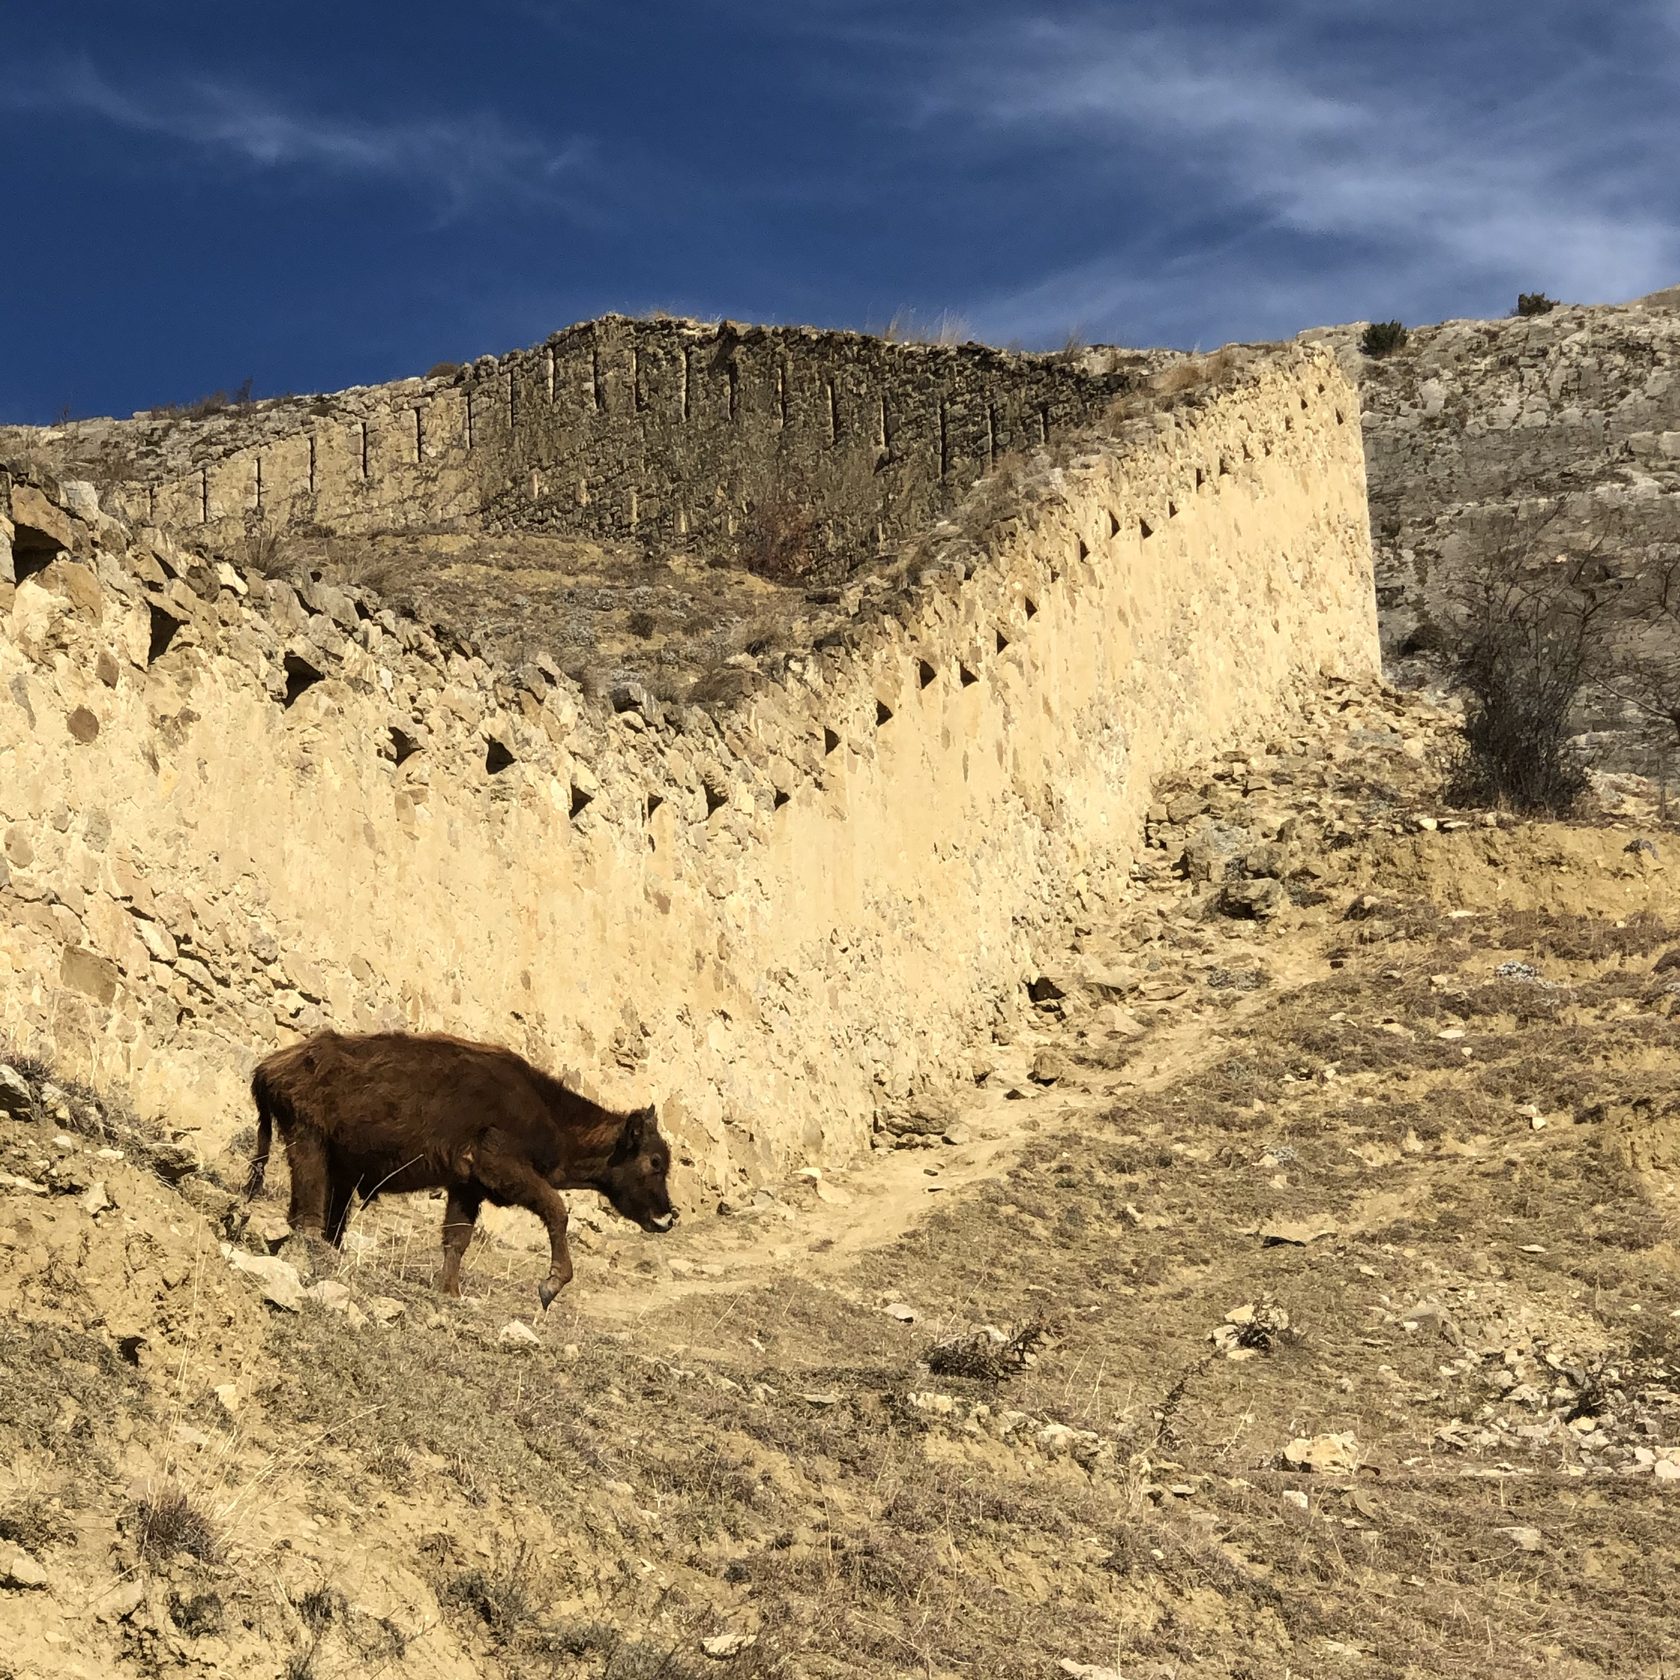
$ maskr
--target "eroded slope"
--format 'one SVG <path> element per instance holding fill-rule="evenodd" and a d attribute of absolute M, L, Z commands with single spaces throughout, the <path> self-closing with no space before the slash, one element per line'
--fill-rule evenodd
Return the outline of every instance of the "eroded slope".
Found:
<path fill-rule="evenodd" d="M 861 1675 L 1260 1674 L 1656 1676 L 1677 1634 L 1661 1565 L 1680 1453 L 1672 1207 L 1680 1070 L 1672 836 L 1633 814 L 1572 827 L 1490 828 L 1435 806 L 1431 765 L 1448 720 L 1344 689 L 1300 736 L 1160 792 L 1134 902 L 1090 926 L 977 1065 L 971 1104 L 894 1121 L 855 1171 L 795 1178 L 659 1243 L 602 1223 L 580 1235 L 578 1281 L 546 1320 L 528 1321 L 538 1260 L 515 1223 L 473 1248 L 463 1303 L 432 1296 L 437 1207 L 413 1200 L 361 1222 L 346 1265 L 301 1298 L 264 1254 L 279 1236 L 272 1201 L 245 1224 L 233 1196 L 127 1135 L 101 1139 L 75 1100 L 0 1122 L 1 1618 L 16 1675 L 104 1672 L 686 1675 Z M 983 1327 L 1033 1334 L 1001 1351 Z"/>

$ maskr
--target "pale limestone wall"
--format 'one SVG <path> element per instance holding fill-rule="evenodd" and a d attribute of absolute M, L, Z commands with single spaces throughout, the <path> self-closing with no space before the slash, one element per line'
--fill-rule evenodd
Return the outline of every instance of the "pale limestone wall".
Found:
<path fill-rule="evenodd" d="M 388 616 L 309 614 L 286 586 L 236 576 L 201 600 L 142 556 L 54 562 L 0 597 L 0 1031 L 46 1038 L 72 1068 L 131 1085 L 138 1103 L 222 1143 L 249 1120 L 245 1081 L 255 1056 L 299 1029 L 404 1022 L 502 1038 L 609 1100 L 658 1099 L 708 1188 L 862 1147 L 879 1104 L 908 1100 L 967 1074 L 970 1054 L 1062 921 L 1123 884 L 1153 779 L 1225 746 L 1285 729 L 1292 697 L 1330 673 L 1367 677 L 1378 665 L 1357 407 L 1329 358 L 1305 353 L 1262 366 L 1250 382 L 1042 474 L 1029 509 L 980 547 L 956 542 L 904 617 L 863 626 L 855 646 L 802 656 L 713 725 L 592 711 L 563 679 L 497 674 Z M 286 707 L 287 653 L 327 673 Z M 494 775 L 485 766 L 491 736 L 515 757 Z M 393 724 L 421 748 L 395 761 Z M 154 631 L 184 621 L 161 654 Z"/>

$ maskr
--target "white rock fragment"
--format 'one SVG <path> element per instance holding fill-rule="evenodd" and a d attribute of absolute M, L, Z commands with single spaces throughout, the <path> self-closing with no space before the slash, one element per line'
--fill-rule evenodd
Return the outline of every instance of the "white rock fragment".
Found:
<path fill-rule="evenodd" d="M 1293 1439 L 1283 1450 L 1284 1461 L 1292 1468 L 1321 1474 L 1350 1475 L 1357 1470 L 1360 1455 L 1358 1443 L 1352 1434 L 1343 1432 Z"/>
<path fill-rule="evenodd" d="M 732 1631 L 701 1639 L 700 1648 L 707 1657 L 717 1660 L 728 1660 L 756 1643 L 756 1634 Z"/>
<path fill-rule="evenodd" d="M 0 1585 L 17 1589 L 36 1590 L 43 1589 L 49 1584 L 46 1570 L 31 1554 L 15 1546 L 0 1547 Z"/>
<path fill-rule="evenodd" d="M 255 1279 L 265 1299 L 273 1306 L 289 1312 L 299 1311 L 305 1298 L 304 1286 L 298 1269 L 289 1262 L 270 1256 L 258 1256 L 224 1244 L 225 1257 L 232 1268 Z"/>

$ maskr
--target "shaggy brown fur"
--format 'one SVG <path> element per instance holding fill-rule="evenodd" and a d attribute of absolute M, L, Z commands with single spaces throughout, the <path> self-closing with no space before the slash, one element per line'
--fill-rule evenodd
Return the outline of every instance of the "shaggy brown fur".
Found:
<path fill-rule="evenodd" d="M 258 1137 L 246 1195 L 259 1194 L 276 1126 L 284 1143 L 291 1175 L 290 1222 L 293 1230 L 341 1244 L 355 1195 L 365 1204 L 378 1194 L 447 1189 L 441 1289 L 458 1295 L 460 1266 L 482 1204 L 526 1207 L 544 1222 L 551 1240 L 551 1269 L 538 1291 L 545 1309 L 573 1275 L 561 1189 L 595 1188 L 622 1214 L 653 1233 L 668 1230 L 677 1218 L 667 1191 L 669 1152 L 652 1106 L 623 1114 L 600 1108 L 506 1049 L 442 1035 L 387 1033 L 353 1036 L 327 1031 L 268 1055 L 255 1070 L 251 1088 L 258 1112 Z"/>

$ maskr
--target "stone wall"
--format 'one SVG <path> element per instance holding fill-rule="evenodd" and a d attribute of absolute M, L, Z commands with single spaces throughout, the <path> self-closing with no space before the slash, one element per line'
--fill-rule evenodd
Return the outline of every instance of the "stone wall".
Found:
<path fill-rule="evenodd" d="M 1116 396 L 1139 387 L 1151 358 L 1113 352 L 1077 361 L 964 346 L 896 343 L 853 333 L 607 317 L 566 330 L 534 349 L 484 359 L 444 376 L 190 420 L 103 422 L 70 430 L 67 448 L 98 446 L 114 476 L 128 480 L 123 502 L 130 515 L 223 541 L 250 525 L 315 526 L 346 533 L 468 522 L 477 528 L 645 540 L 707 551 L 729 548 L 757 512 L 795 501 L 828 546 L 866 549 L 908 534 L 951 506 L 1003 457 L 1038 447 L 1098 418 Z"/>
<path fill-rule="evenodd" d="M 842 1157 L 864 1145 L 876 1112 L 968 1076 L 970 1055 L 1064 921 L 1123 889 L 1152 782 L 1163 772 L 1286 727 L 1293 696 L 1328 672 L 1368 677 L 1377 664 L 1363 472 L 1355 397 L 1326 355 L 1294 351 L 1195 406 L 1139 421 L 1062 465 L 1042 461 L 988 526 L 951 532 L 900 606 L 785 664 L 720 715 L 595 709 L 551 667 L 498 672 L 365 599 L 257 578 L 16 483 L 0 545 L 0 1032 L 47 1046 L 74 1072 L 130 1087 L 138 1104 L 218 1146 L 248 1121 L 247 1070 L 275 1042 L 319 1025 L 444 1027 L 504 1039 L 607 1100 L 659 1100 L 696 1178 L 713 1191 L 795 1161 Z"/>

